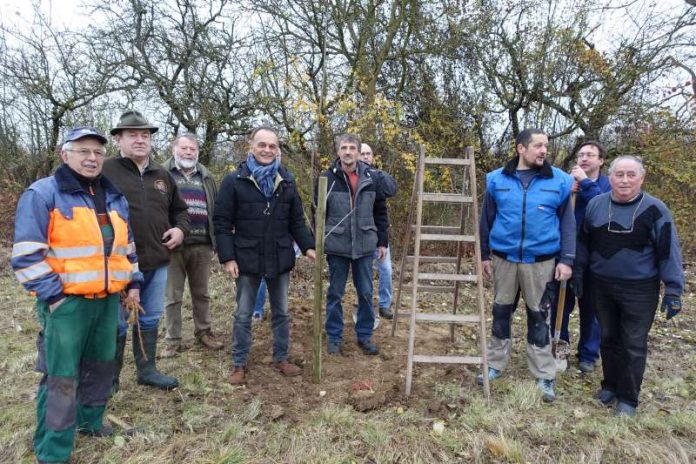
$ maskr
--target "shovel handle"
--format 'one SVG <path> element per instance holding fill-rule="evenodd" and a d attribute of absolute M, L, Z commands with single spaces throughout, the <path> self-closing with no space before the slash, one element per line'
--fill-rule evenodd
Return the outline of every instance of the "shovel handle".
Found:
<path fill-rule="evenodd" d="M 560 337 L 560 332 L 563 320 L 565 303 L 567 290 L 567 281 L 561 281 L 557 308 L 556 315 L 554 337 L 554 342 L 557 343 Z"/>

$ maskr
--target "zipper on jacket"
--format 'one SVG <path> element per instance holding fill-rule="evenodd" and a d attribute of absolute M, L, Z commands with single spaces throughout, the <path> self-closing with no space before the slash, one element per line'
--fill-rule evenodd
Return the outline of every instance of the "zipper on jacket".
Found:
<path fill-rule="evenodd" d="M 530 180 L 526 187 L 518 177 L 518 179 L 523 188 L 523 201 L 522 208 L 521 231 L 521 236 L 519 248 L 519 258 L 521 263 L 523 259 L 523 245 L 525 237 L 526 225 L 526 199 L 528 190 L 535 178 L 530 179 Z"/>
<path fill-rule="evenodd" d="M 95 201 L 91 198 L 88 197 L 89 202 L 92 202 L 91 207 L 94 212 L 94 216 L 98 232 L 102 240 L 102 248 L 104 240 L 103 234 L 97 218 L 97 214 Z M 104 291 L 108 293 L 108 256 L 104 251 L 103 255 L 104 261 Z M 108 218 L 108 212 L 109 210 L 106 192 L 104 192 L 105 198 L 105 213 Z M 92 196 L 94 195 L 90 184 L 88 193 Z M 114 234 L 114 243 L 115 241 L 115 232 Z M 111 252 L 113 252 L 113 244 L 112 248 Z"/>

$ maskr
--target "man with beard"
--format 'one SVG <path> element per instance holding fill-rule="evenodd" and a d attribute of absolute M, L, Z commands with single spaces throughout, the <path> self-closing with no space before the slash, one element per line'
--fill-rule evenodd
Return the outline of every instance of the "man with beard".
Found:
<path fill-rule="evenodd" d="M 518 287 L 526 303 L 527 323 L 527 356 L 529 370 L 536 379 L 545 402 L 555 401 L 555 361 L 551 351 L 549 320 L 550 310 L 555 297 L 553 280 L 568 280 L 572 274 L 572 266 L 575 256 L 575 242 L 576 228 L 570 198 L 573 178 L 546 162 L 548 138 L 540 129 L 526 129 L 518 134 L 515 141 L 517 155 L 504 166 L 488 174 L 480 222 L 482 262 L 484 274 L 494 278 L 495 293 L 493 308 L 492 336 L 488 345 L 489 380 L 495 380 L 501 376 L 511 357 L 511 321 Z M 483 384 L 483 372 L 477 378 L 478 383 Z"/>
<path fill-rule="evenodd" d="M 195 339 L 200 345 L 211 350 L 221 349 L 223 345 L 212 333 L 209 303 L 208 284 L 210 265 L 215 243 L 214 227 L 212 221 L 217 189 L 214 180 L 208 170 L 198 161 L 199 155 L 198 141 L 195 134 L 187 133 L 176 137 L 172 144 L 172 157 L 163 164 L 178 185 L 180 194 L 188 206 L 188 212 L 191 228 L 182 245 L 173 251 L 168 270 L 165 311 L 167 331 L 165 341 L 166 345 L 160 357 L 164 358 L 176 356 L 181 349 L 181 333 L 182 327 L 181 308 L 185 282 L 188 279 L 191 296 Z"/>

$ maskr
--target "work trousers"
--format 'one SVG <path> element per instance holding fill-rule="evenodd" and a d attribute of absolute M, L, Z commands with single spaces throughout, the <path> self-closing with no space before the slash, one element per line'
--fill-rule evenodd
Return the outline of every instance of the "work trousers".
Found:
<path fill-rule="evenodd" d="M 602 388 L 616 393 L 617 399 L 634 407 L 638 406 L 638 400 L 646 364 L 648 333 L 652 325 L 656 311 L 659 297 L 659 280 L 638 282 L 630 281 L 610 281 L 604 278 L 592 277 L 593 293 L 593 300 L 601 328 L 601 350 L 603 374 Z"/>
<path fill-rule="evenodd" d="M 514 309 L 515 298 L 519 289 L 527 307 L 528 326 L 527 349 L 528 368 L 535 378 L 553 380 L 556 374 L 555 363 L 551 350 L 548 312 L 541 311 L 540 302 L 547 283 L 554 279 L 555 262 L 553 259 L 529 264 L 511 262 L 494 255 L 492 260 L 495 290 L 493 318 L 493 334 L 489 341 L 487 353 L 489 366 L 501 371 L 505 369 L 511 357 L 511 331 L 512 313 Z"/>
<path fill-rule="evenodd" d="M 36 456 L 39 461 L 58 462 L 67 461 L 72 451 L 75 433 L 77 428 L 87 431 L 97 431 L 101 429 L 104 410 L 110 394 L 115 365 L 116 335 L 119 306 L 119 296 L 114 294 L 101 299 L 91 299 L 78 296 L 69 296 L 51 312 L 45 302 L 37 302 L 37 316 L 42 329 L 37 340 L 38 357 L 36 370 L 43 373 L 37 396 L 37 425 L 33 441 Z"/>
<path fill-rule="evenodd" d="M 184 289 L 187 278 L 191 295 L 194 327 L 194 335 L 197 337 L 211 330 L 211 318 L 209 306 L 210 299 L 208 289 L 209 273 L 212 256 L 212 246 L 204 244 L 180 246 L 172 254 L 168 270 L 167 281 L 165 293 L 166 341 L 172 344 L 180 344 L 182 336 L 182 316 L 181 311 Z"/>

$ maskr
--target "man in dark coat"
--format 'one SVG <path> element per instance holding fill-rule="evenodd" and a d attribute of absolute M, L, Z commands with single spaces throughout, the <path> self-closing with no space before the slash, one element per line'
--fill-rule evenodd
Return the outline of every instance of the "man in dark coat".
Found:
<path fill-rule="evenodd" d="M 293 175 L 280 165 L 279 156 L 280 151 L 277 133 L 269 127 L 259 127 L 250 134 L 248 158 L 234 172 L 226 176 L 221 186 L 214 211 L 214 223 L 219 259 L 226 271 L 236 282 L 236 307 L 232 341 L 233 368 L 228 381 L 235 386 L 246 382 L 246 368 L 252 341 L 251 332 L 251 319 L 257 293 L 262 278 L 266 280 L 271 306 L 273 338 L 273 358 L 276 369 L 285 376 L 301 375 L 301 369 L 288 361 L 289 349 L 289 322 L 288 301 L 289 273 L 295 262 L 293 239 L 308 258 L 315 260 L 314 240 L 304 220 L 302 204 Z"/>

